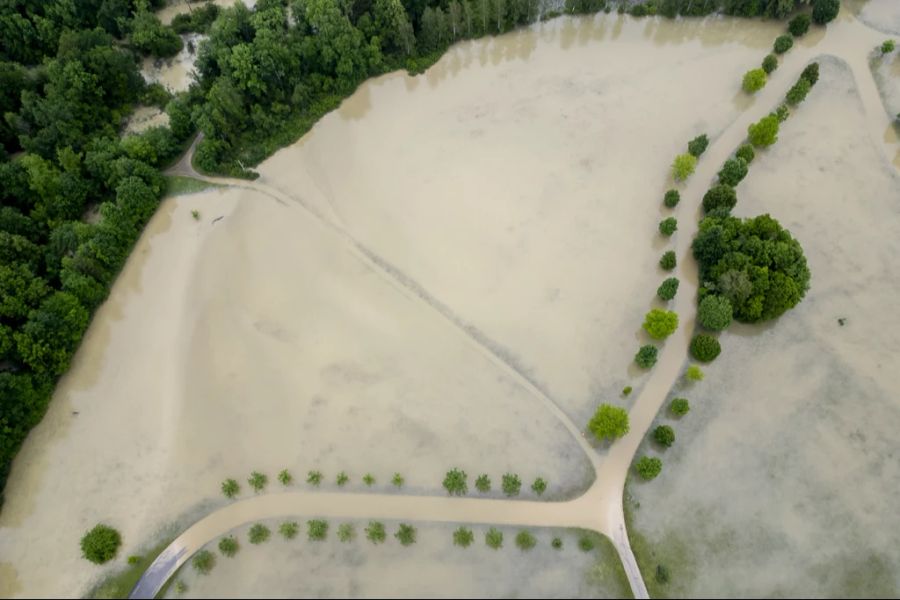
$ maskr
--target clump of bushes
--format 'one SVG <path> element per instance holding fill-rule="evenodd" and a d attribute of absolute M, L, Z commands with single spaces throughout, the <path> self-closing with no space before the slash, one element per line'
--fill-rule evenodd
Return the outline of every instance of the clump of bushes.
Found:
<path fill-rule="evenodd" d="M 271 533 L 268 527 L 259 523 L 255 523 L 250 529 L 248 533 L 248 538 L 251 544 L 257 545 L 266 542 L 269 538 Z"/>
<path fill-rule="evenodd" d="M 816 61 L 806 66 L 801 74 L 801 78 L 805 79 L 810 82 L 811 85 L 815 85 L 817 83 L 819 76 L 819 65 Z"/>
<path fill-rule="evenodd" d="M 697 360 L 703 362 L 710 362 L 716 358 L 721 352 L 721 347 L 719 341 L 714 337 L 707 334 L 696 334 L 692 340 L 690 346 L 691 355 Z"/>
<path fill-rule="evenodd" d="M 764 72 L 768 75 L 778 68 L 778 60 L 775 55 L 770 53 L 763 60 L 761 66 Z"/>
<path fill-rule="evenodd" d="M 742 159 L 748 165 L 752 162 L 755 157 L 755 152 L 752 145 L 748 144 L 742 144 L 738 149 L 735 154 L 736 157 Z"/>
<path fill-rule="evenodd" d="M 365 528 L 366 538 L 374 544 L 379 544 L 384 542 L 386 538 L 386 532 L 383 523 L 375 521 L 370 521 L 368 527 Z"/>
<path fill-rule="evenodd" d="M 658 355 L 658 349 L 652 345 L 643 345 L 635 355 L 635 362 L 640 368 L 648 369 L 653 367 L 657 361 Z"/>
<path fill-rule="evenodd" d="M 789 35 L 782 35 L 775 39 L 773 49 L 776 54 L 782 54 L 788 51 L 793 45 L 793 38 Z"/>
<path fill-rule="evenodd" d="M 323 520 L 307 520 L 308 533 L 308 541 L 323 541 L 327 538 L 328 525 L 327 521 Z"/>
<path fill-rule="evenodd" d="M 369 487 L 370 487 L 375 484 L 376 480 L 376 478 L 370 473 L 366 473 L 363 477 L 362 479 L 365 485 Z"/>
<path fill-rule="evenodd" d="M 644 456 L 638 460 L 635 466 L 636 472 L 646 481 L 652 480 L 658 476 L 662 469 L 662 462 L 659 458 Z"/>
<path fill-rule="evenodd" d="M 192 567 L 199 573 L 205 575 L 212 571 L 216 561 L 214 554 L 208 550 L 204 549 L 195 554 L 192 560 Z"/>
<path fill-rule="evenodd" d="M 670 189 L 665 193 L 664 198 L 664 205 L 669 208 L 675 208 L 680 201 L 680 194 L 678 190 L 674 189 Z"/>
<path fill-rule="evenodd" d="M 689 153 L 685 153 L 677 156 L 672 165 L 672 172 L 673 176 L 676 181 L 685 181 L 695 170 L 697 161 L 697 157 Z"/>
<path fill-rule="evenodd" d="M 336 476 L 336 482 L 338 486 L 342 487 L 349 482 L 349 477 L 347 473 L 342 471 Z"/>
<path fill-rule="evenodd" d="M 811 88 L 811 84 L 807 79 L 800 77 L 796 83 L 790 88 L 786 95 L 786 100 L 790 105 L 795 106 L 803 101 L 806 97 Z"/>
<path fill-rule="evenodd" d="M 615 439 L 623 436 L 629 432 L 629 425 L 628 412 L 624 409 L 607 404 L 601 404 L 589 422 L 588 428 L 598 440 Z"/>
<path fill-rule="evenodd" d="M 655 428 L 653 432 L 653 437 L 656 442 L 667 448 L 672 446 L 675 440 L 674 430 L 669 425 L 660 425 Z"/>
<path fill-rule="evenodd" d="M 779 120 L 777 116 L 773 115 L 769 115 L 752 124 L 748 128 L 748 135 L 751 145 L 758 147 L 768 147 L 776 142 L 779 128 Z"/>
<path fill-rule="evenodd" d="M 467 474 L 462 469 L 454 468 L 447 472 L 443 482 L 443 486 L 450 495 L 465 495 L 467 492 Z"/>
<path fill-rule="evenodd" d="M 835 18 L 839 12 L 840 6 L 839 0 L 813 0 L 812 19 L 816 24 L 823 25 L 829 22 Z"/>
<path fill-rule="evenodd" d="M 237 539 L 231 535 L 227 537 L 223 538 L 219 541 L 218 546 L 220 553 L 227 557 L 234 557 L 239 549 L 239 544 Z"/>
<path fill-rule="evenodd" d="M 460 527 L 453 532 L 453 544 L 467 549 L 474 541 L 474 535 L 471 529 L 464 527 Z"/>
<path fill-rule="evenodd" d="M 673 276 L 663 281 L 657 290 L 657 294 L 659 298 L 665 301 L 668 301 L 674 298 L 677 292 L 679 285 L 679 280 Z"/>
<path fill-rule="evenodd" d="M 744 91 L 751 94 L 761 89 L 766 85 L 767 79 L 767 72 L 762 68 L 755 68 L 746 72 L 743 78 L 742 85 Z"/>
<path fill-rule="evenodd" d="M 678 316 L 675 312 L 658 309 L 652 309 L 646 314 L 643 328 L 648 334 L 655 339 L 665 339 L 677 329 L 678 325 Z"/>
<path fill-rule="evenodd" d="M 285 539 L 290 540 L 294 539 L 299 532 L 299 524 L 296 522 L 290 521 L 292 522 L 284 522 L 280 524 L 279 528 L 279 532 Z"/>
<path fill-rule="evenodd" d="M 659 262 L 661 268 L 667 271 L 671 271 L 676 267 L 677 263 L 676 255 L 674 251 L 669 250 L 664 253 Z"/>
<path fill-rule="evenodd" d="M 476 479 L 475 486 L 478 491 L 482 493 L 488 493 L 491 489 L 491 481 L 490 477 L 486 474 L 480 474 Z"/>
<path fill-rule="evenodd" d="M 788 29 L 792 36 L 797 37 L 803 36 L 809 29 L 811 19 L 809 15 L 805 13 L 802 13 L 790 20 L 788 24 Z"/>
<path fill-rule="evenodd" d="M 268 479 L 266 475 L 256 471 L 253 471 L 248 479 L 248 482 L 251 488 L 257 493 L 263 490 L 267 484 Z"/>
<path fill-rule="evenodd" d="M 669 217 L 659 222 L 659 232 L 663 235 L 667 236 L 671 236 L 677 229 L 677 219 L 673 217 Z"/>
<path fill-rule="evenodd" d="M 98 564 L 102 564 L 112 559 L 116 554 L 121 544 L 121 536 L 117 530 L 104 524 L 99 524 L 90 530 L 81 538 L 80 545 L 83 557 L 93 563 Z"/>
<path fill-rule="evenodd" d="M 509 497 L 516 496 L 520 493 L 521 485 L 521 480 L 517 474 L 507 473 L 502 476 L 501 486 L 505 495 Z"/>
<path fill-rule="evenodd" d="M 323 475 L 320 471 L 316 470 L 308 471 L 308 475 L 306 481 L 309 484 L 318 487 L 321 483 L 323 479 Z"/>
<path fill-rule="evenodd" d="M 528 551 L 535 547 L 537 542 L 534 536 L 528 530 L 523 530 L 518 533 L 515 539 L 516 546 L 523 551 Z"/>
<path fill-rule="evenodd" d="M 704 380 L 704 373 L 698 366 L 694 365 L 690 365 L 686 371 L 685 376 L 689 381 L 694 382 L 698 382 Z"/>
<path fill-rule="evenodd" d="M 774 113 L 770 113 L 771 115 L 776 117 L 779 123 L 784 123 L 790 115 L 790 111 L 786 103 L 782 103 L 776 110 Z"/>
<path fill-rule="evenodd" d="M 492 526 L 485 534 L 485 542 L 488 547 L 492 549 L 496 550 L 502 547 L 504 537 L 502 532 Z"/>
<path fill-rule="evenodd" d="M 395 487 L 400 488 L 405 484 L 405 480 L 400 473 L 394 473 L 392 479 L 392 483 Z"/>
<path fill-rule="evenodd" d="M 401 545 L 406 546 L 413 545 L 416 541 L 417 533 L 417 529 L 409 524 L 401 523 L 398 529 L 394 536 L 400 541 Z"/>
<path fill-rule="evenodd" d="M 708 146 L 709 142 L 708 138 L 706 134 L 701 135 L 696 137 L 688 143 L 688 150 L 690 154 L 697 158 L 699 158 L 705 151 Z"/>
<path fill-rule="evenodd" d="M 293 478 L 289 471 L 286 469 L 280 471 L 277 477 L 280 483 L 285 486 L 289 485 L 292 482 Z"/>
<path fill-rule="evenodd" d="M 690 408 L 689 401 L 684 398 L 676 398 L 671 401 L 669 409 L 675 415 L 679 417 L 683 416 L 689 412 Z"/>
<path fill-rule="evenodd" d="M 893 52 L 896 46 L 894 40 L 890 39 L 883 42 L 880 48 L 882 55 L 889 54 L 887 53 Z"/>
<path fill-rule="evenodd" d="M 747 163 L 743 159 L 735 157 L 727 160 L 721 169 L 718 173 L 718 178 L 720 183 L 732 186 L 738 185 L 746 175 L 748 171 Z"/>
<path fill-rule="evenodd" d="M 226 479 L 221 485 L 221 489 L 224 496 L 230 499 L 237 495 L 240 491 L 240 487 L 237 481 L 233 479 Z"/>
<path fill-rule="evenodd" d="M 704 195 L 701 203 L 705 213 L 710 213 L 714 211 L 725 212 L 730 212 L 736 204 L 737 200 L 736 192 L 732 186 L 722 183 L 720 183 L 709 189 Z"/>
<path fill-rule="evenodd" d="M 537 495 L 540 496 L 546 491 L 547 485 L 546 481 L 542 477 L 537 477 L 531 486 L 532 491 Z"/>

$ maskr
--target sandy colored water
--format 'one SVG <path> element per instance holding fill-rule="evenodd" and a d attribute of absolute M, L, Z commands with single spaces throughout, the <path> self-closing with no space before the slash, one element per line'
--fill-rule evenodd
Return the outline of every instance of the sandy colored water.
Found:
<path fill-rule="evenodd" d="M 160 83 L 173 93 L 187 90 L 194 79 L 195 74 L 194 65 L 200 45 L 206 36 L 198 34 L 187 34 L 181 36 L 184 43 L 182 50 L 173 57 L 164 59 L 149 57 L 144 59 L 141 66 L 141 74 L 148 83 Z M 190 49 L 193 44 L 193 53 Z"/>
<path fill-rule="evenodd" d="M 156 107 L 149 107 L 141 106 L 136 109 L 128 119 L 125 125 L 124 134 L 139 133 L 153 127 L 167 126 L 169 122 L 169 115 Z"/>
<path fill-rule="evenodd" d="M 845 4 L 842 8 L 847 9 L 867 25 L 889 35 L 900 35 L 900 3 L 895 0 L 845 0 Z"/>

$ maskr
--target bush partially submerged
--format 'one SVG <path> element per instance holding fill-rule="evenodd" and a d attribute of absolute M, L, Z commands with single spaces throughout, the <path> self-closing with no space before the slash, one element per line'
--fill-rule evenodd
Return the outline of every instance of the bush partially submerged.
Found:
<path fill-rule="evenodd" d="M 762 68 L 757 68 L 747 71 L 745 74 L 742 81 L 742 87 L 745 92 L 752 94 L 763 88 L 767 82 L 767 72 Z"/>
<path fill-rule="evenodd" d="M 638 460 L 635 466 L 635 469 L 642 479 L 648 481 L 653 479 L 658 476 L 662 469 L 662 462 L 659 458 L 644 456 Z"/>
<path fill-rule="evenodd" d="M 507 473 L 502 476 L 502 482 L 501 486 L 505 495 L 509 497 L 516 496 L 520 493 L 521 485 L 521 480 L 517 474 Z"/>
<path fill-rule="evenodd" d="M 453 532 L 453 544 L 465 548 L 469 547 L 474 542 L 474 535 L 471 529 L 464 527 L 460 527 Z"/>
<path fill-rule="evenodd" d="M 504 537 L 502 532 L 492 526 L 485 534 L 485 542 L 488 547 L 492 549 L 496 550 L 502 547 Z"/>
<path fill-rule="evenodd" d="M 747 162 L 740 158 L 736 157 L 727 160 L 719 171 L 718 176 L 720 183 L 734 187 L 739 184 L 746 175 L 748 171 Z"/>
<path fill-rule="evenodd" d="M 635 361 L 638 366 L 645 369 L 648 369 L 653 367 L 657 361 L 658 353 L 658 349 L 652 345 L 643 345 L 635 355 Z"/>
<path fill-rule="evenodd" d="M 296 522 L 290 521 L 292 522 L 284 522 L 280 524 L 279 528 L 279 532 L 285 539 L 290 540 L 294 539 L 299 532 L 299 524 Z"/>
<path fill-rule="evenodd" d="M 327 538 L 328 525 L 327 521 L 323 520 L 307 520 L 308 538 L 309 541 L 323 541 Z"/>
<path fill-rule="evenodd" d="M 688 150 L 690 154 L 697 158 L 699 158 L 705 151 L 708 146 L 709 141 L 706 134 L 703 134 L 691 140 L 688 144 Z"/>
<path fill-rule="evenodd" d="M 271 533 L 268 527 L 259 523 L 255 523 L 250 529 L 248 533 L 248 538 L 251 544 L 257 545 L 266 542 L 269 538 Z"/>
<path fill-rule="evenodd" d="M 773 73 L 778 67 L 778 60 L 776 55 L 769 53 L 764 59 L 761 66 L 763 70 L 767 75 Z"/>
<path fill-rule="evenodd" d="M 697 360 L 701 362 L 710 362 L 716 358 L 721 352 L 721 347 L 719 341 L 714 337 L 707 334 L 696 334 L 692 340 L 690 346 L 691 355 Z"/>
<path fill-rule="evenodd" d="M 679 203 L 680 199 L 680 194 L 678 190 L 674 189 L 670 189 L 665 193 L 664 198 L 664 205 L 669 208 L 674 208 Z"/>
<path fill-rule="evenodd" d="M 752 162 L 755 157 L 755 152 L 752 145 L 748 144 L 742 144 L 738 149 L 735 154 L 736 157 L 742 159 L 748 165 Z"/>
<path fill-rule="evenodd" d="M 695 156 L 689 153 L 683 153 L 685 154 L 678 155 L 673 162 L 672 169 L 673 178 L 677 181 L 682 181 L 688 178 L 694 171 L 696 167 L 697 159 Z"/>
<path fill-rule="evenodd" d="M 531 487 L 532 491 L 537 495 L 540 496 L 546 491 L 547 485 L 546 481 L 541 477 L 536 478 Z"/>
<path fill-rule="evenodd" d="M 679 417 L 683 416 L 689 412 L 690 408 L 689 401 L 684 398 L 676 398 L 671 401 L 670 406 L 670 411 L 675 415 Z"/>
<path fill-rule="evenodd" d="M 809 81 L 811 85 L 815 85 L 817 83 L 819 76 L 819 65 L 816 61 L 806 66 L 800 76 Z"/>
<path fill-rule="evenodd" d="M 256 471 L 253 471 L 248 479 L 248 482 L 251 488 L 253 488 L 257 493 L 263 490 L 267 484 L 267 477 L 266 475 Z"/>
<path fill-rule="evenodd" d="M 673 276 L 663 281 L 657 290 L 657 294 L 659 298 L 665 301 L 672 300 L 676 295 L 679 285 L 679 280 Z"/>
<path fill-rule="evenodd" d="M 454 468 L 447 472 L 443 482 L 443 486 L 450 495 L 465 495 L 467 492 L 467 474 L 462 469 Z"/>
<path fill-rule="evenodd" d="M 622 437 L 629 432 L 629 425 L 628 412 L 624 409 L 607 404 L 601 404 L 589 422 L 588 428 L 598 440 L 613 439 Z"/>
<path fill-rule="evenodd" d="M 776 54 L 782 54 L 788 51 L 793 45 L 793 38 L 789 35 L 782 35 L 775 39 L 773 49 Z"/>
<path fill-rule="evenodd" d="M 533 548 L 537 542 L 534 536 L 528 530 L 523 530 L 518 533 L 515 539 L 516 546 L 523 551 L 527 551 Z"/>
<path fill-rule="evenodd" d="M 417 533 L 417 529 L 409 524 L 401 523 L 398 529 L 394 536 L 400 541 L 401 545 L 406 546 L 413 545 L 416 541 Z"/>
<path fill-rule="evenodd" d="M 491 480 L 488 474 L 480 474 L 476 479 L 475 486 L 478 491 L 482 493 L 488 493 L 491 489 Z"/>
<path fill-rule="evenodd" d="M 652 338 L 660 340 L 666 338 L 673 333 L 678 328 L 678 316 L 675 312 L 658 309 L 652 309 L 646 314 L 643 328 Z"/>
<path fill-rule="evenodd" d="M 222 492 L 225 497 L 230 499 L 237 495 L 240 491 L 240 487 L 237 481 L 233 479 L 227 479 L 221 484 L 221 488 Z"/>
<path fill-rule="evenodd" d="M 216 561 L 214 554 L 208 550 L 204 549 L 197 552 L 192 559 L 192 567 L 199 573 L 205 575 L 212 571 Z"/>
<path fill-rule="evenodd" d="M 365 528 L 366 538 L 374 544 L 379 544 L 384 542 L 386 538 L 386 531 L 383 523 L 375 521 L 370 521 L 368 527 Z"/>
<path fill-rule="evenodd" d="M 671 426 L 665 425 L 660 425 L 655 428 L 653 432 L 653 437 L 656 442 L 667 448 L 672 446 L 675 440 L 675 433 Z"/>
<path fill-rule="evenodd" d="M 788 26 L 789 33 L 795 37 L 801 37 L 808 31 L 810 24 L 810 16 L 805 13 L 801 13 L 789 21 Z"/>
<path fill-rule="evenodd" d="M 702 205 L 704 212 L 709 213 L 716 211 L 721 211 L 730 212 L 736 204 L 737 200 L 736 192 L 732 186 L 722 183 L 720 183 L 709 189 L 705 194 L 702 200 Z"/>
<path fill-rule="evenodd" d="M 779 120 L 777 116 L 773 115 L 768 115 L 756 123 L 752 124 L 748 127 L 748 137 L 753 146 L 760 147 L 768 147 L 776 142 L 779 128 Z"/>
<path fill-rule="evenodd" d="M 803 101 L 806 97 L 811 88 L 811 83 L 805 78 L 801 77 L 789 90 L 786 95 L 786 100 L 790 105 L 795 106 Z"/>
<path fill-rule="evenodd" d="M 82 556 L 86 559 L 96 564 L 102 564 L 113 558 L 121 544 L 121 536 L 117 530 L 113 528 L 99 523 L 81 538 L 80 545 L 82 552 Z"/>
<path fill-rule="evenodd" d="M 227 557 L 234 557 L 239 549 L 239 544 L 237 539 L 231 535 L 227 537 L 223 538 L 219 541 L 218 546 L 220 553 Z"/>
<path fill-rule="evenodd" d="M 667 236 L 671 236 L 677 229 L 677 219 L 673 217 L 668 217 L 660 222 L 658 227 L 661 234 Z"/>
<path fill-rule="evenodd" d="M 677 263 L 676 256 L 674 251 L 669 250 L 664 253 L 661 258 L 659 262 L 661 268 L 665 270 L 670 271 L 675 268 Z"/>

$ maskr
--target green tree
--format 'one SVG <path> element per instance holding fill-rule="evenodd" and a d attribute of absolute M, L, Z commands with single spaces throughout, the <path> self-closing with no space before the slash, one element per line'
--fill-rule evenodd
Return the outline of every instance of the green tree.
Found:
<path fill-rule="evenodd" d="M 321 483 L 323 479 L 323 475 L 320 471 L 316 470 L 308 471 L 308 474 L 306 482 L 311 485 L 318 487 Z"/>
<path fill-rule="evenodd" d="M 670 411 L 675 415 L 679 417 L 683 416 L 689 412 L 690 408 L 688 399 L 683 398 L 676 398 L 671 401 L 670 406 Z"/>
<path fill-rule="evenodd" d="M 777 116 L 768 115 L 756 123 L 752 124 L 748 127 L 748 134 L 750 142 L 757 147 L 768 147 L 776 142 L 779 128 L 779 121 Z"/>
<path fill-rule="evenodd" d="M 383 523 L 375 521 L 370 521 L 368 527 L 365 528 L 366 538 L 374 544 L 379 544 L 384 542 L 386 538 L 386 532 Z"/>
<path fill-rule="evenodd" d="M 485 534 L 485 541 L 487 546 L 492 549 L 496 550 L 502 547 L 504 537 L 502 532 L 492 526 Z"/>
<path fill-rule="evenodd" d="M 677 229 L 677 219 L 674 217 L 669 217 L 660 221 L 658 228 L 660 233 L 665 236 L 671 236 Z"/>
<path fill-rule="evenodd" d="M 365 485 L 370 487 L 375 484 L 376 480 L 374 476 L 370 473 L 366 473 L 363 477 L 363 481 Z"/>
<path fill-rule="evenodd" d="M 554 537 L 551 542 L 551 547 L 556 550 L 561 550 L 563 547 L 563 543 L 562 539 L 558 537 Z"/>
<path fill-rule="evenodd" d="M 515 539 L 516 546 L 523 551 L 528 551 L 535 547 L 537 542 L 535 537 L 527 530 L 522 530 L 517 535 Z"/>
<path fill-rule="evenodd" d="M 337 536 L 339 540 L 343 543 L 350 542 L 354 539 L 355 535 L 355 530 L 354 526 L 350 523 L 344 523 L 338 526 L 337 532 Z"/>
<path fill-rule="evenodd" d="M 819 76 L 819 66 L 817 62 L 813 62 L 808 65 L 804 69 L 802 73 L 801 72 L 801 77 L 809 81 L 811 85 L 815 85 L 817 83 Z"/>
<path fill-rule="evenodd" d="M 208 550 L 204 549 L 197 552 L 192 559 L 192 566 L 197 572 L 203 575 L 209 574 L 215 565 L 216 560 L 214 554 Z"/>
<path fill-rule="evenodd" d="M 698 382 L 704 380 L 704 373 L 698 366 L 694 365 L 690 365 L 686 371 L 685 376 L 689 381 L 694 382 Z"/>
<path fill-rule="evenodd" d="M 255 523 L 249 530 L 248 537 L 251 544 L 257 545 L 266 542 L 269 538 L 271 533 L 268 527 L 259 523 Z"/>
<path fill-rule="evenodd" d="M 635 465 L 636 472 L 646 481 L 652 480 L 658 476 L 662 469 L 662 463 L 660 459 L 653 457 L 644 456 L 639 459 Z"/>
<path fill-rule="evenodd" d="M 729 326 L 732 320 L 732 306 L 729 300 L 724 297 L 710 294 L 704 297 L 699 304 L 698 313 L 698 322 L 705 328 L 714 331 L 719 331 L 723 330 Z"/>
<path fill-rule="evenodd" d="M 409 524 L 401 523 L 395 536 L 400 542 L 402 546 L 410 546 L 416 542 L 417 533 L 417 529 Z"/>
<path fill-rule="evenodd" d="M 37 373 L 45 373 L 58 376 L 67 370 L 70 358 L 87 327 L 89 316 L 88 312 L 73 295 L 65 292 L 55 292 L 41 302 L 40 307 L 31 311 L 27 321 L 14 336 L 18 353 L 24 363 Z"/>
<path fill-rule="evenodd" d="M 292 475 L 290 473 L 287 469 L 283 469 L 285 470 L 280 471 L 278 475 L 278 479 L 280 483 L 285 486 L 290 485 L 293 479 Z"/>
<path fill-rule="evenodd" d="M 796 83 L 789 90 L 786 95 L 786 100 L 790 105 L 795 106 L 801 103 L 806 97 L 811 88 L 811 84 L 807 79 L 800 77 Z"/>
<path fill-rule="evenodd" d="M 505 495 L 509 497 L 516 496 L 520 493 L 521 485 L 521 480 L 517 474 L 507 473 L 502 476 L 501 487 Z"/>
<path fill-rule="evenodd" d="M 710 362 L 716 358 L 721 352 L 721 347 L 719 341 L 714 337 L 707 334 L 696 334 L 692 340 L 690 346 L 690 350 L 692 357 L 701 362 Z"/>
<path fill-rule="evenodd" d="M 744 91 L 751 94 L 761 89 L 766 85 L 767 79 L 767 71 L 762 68 L 756 68 L 746 72 L 743 78 L 742 85 Z"/>
<path fill-rule="evenodd" d="M 742 158 L 737 158 L 728 159 L 718 173 L 718 178 L 721 183 L 726 185 L 735 186 L 745 177 L 748 171 L 747 163 Z"/>
<path fill-rule="evenodd" d="M 234 557 L 239 550 L 239 544 L 237 540 L 234 536 L 229 536 L 221 539 L 218 544 L 219 551 L 226 557 Z"/>
<path fill-rule="evenodd" d="M 657 361 L 658 355 L 658 349 L 652 345 L 643 345 L 635 355 L 635 362 L 640 368 L 648 369 L 653 367 Z"/>
<path fill-rule="evenodd" d="M 667 448 L 672 446 L 675 440 L 674 430 L 669 425 L 660 425 L 655 428 L 653 432 L 653 437 L 656 442 Z"/>
<path fill-rule="evenodd" d="M 823 25 L 829 22 L 835 18 L 839 12 L 840 6 L 839 0 L 812 0 L 813 9 L 812 12 L 812 19 L 816 24 Z"/>
<path fill-rule="evenodd" d="M 482 493 L 488 493 L 491 489 L 491 481 L 490 477 L 486 474 L 480 474 L 476 479 L 475 486 L 478 491 Z"/>
<path fill-rule="evenodd" d="M 336 482 L 338 486 L 343 487 L 349 480 L 349 476 L 343 470 L 336 476 Z"/>
<path fill-rule="evenodd" d="M 595 547 L 595 542 L 593 536 L 585 534 L 585 535 L 580 536 L 578 545 L 580 550 L 586 553 L 592 551 Z"/>
<path fill-rule="evenodd" d="M 708 146 L 709 141 L 706 133 L 696 137 L 688 143 L 688 150 L 690 154 L 697 158 L 699 158 L 705 151 Z"/>
<path fill-rule="evenodd" d="M 775 54 L 782 54 L 788 51 L 793 45 L 793 38 L 789 35 L 780 35 L 775 41 L 773 47 Z"/>
<path fill-rule="evenodd" d="M 664 200 L 664 205 L 669 208 L 674 208 L 679 203 L 680 199 L 680 195 L 677 189 L 670 189 L 665 193 Z"/>
<path fill-rule="evenodd" d="M 533 483 L 531 487 L 532 490 L 536 495 L 540 496 L 546 491 L 547 485 L 546 481 L 542 478 L 538 477 Z"/>
<path fill-rule="evenodd" d="M 607 439 L 614 440 L 623 436 L 629 432 L 629 423 L 627 410 L 607 404 L 601 404 L 588 424 L 588 428 L 598 440 L 603 440 Z"/>
<path fill-rule="evenodd" d="M 659 263 L 661 268 L 665 270 L 670 271 L 675 268 L 677 263 L 676 256 L 674 251 L 669 250 L 665 252 L 661 258 Z"/>
<path fill-rule="evenodd" d="M 395 487 L 400 488 L 404 486 L 405 480 L 400 473 L 394 473 L 392 479 L 392 483 Z"/>
<path fill-rule="evenodd" d="M 891 39 L 884 41 L 880 47 L 880 50 L 883 56 L 890 53 L 893 52 L 896 46 L 894 40 Z"/>
<path fill-rule="evenodd" d="M 809 28 L 811 19 L 809 14 L 805 13 L 801 13 L 790 20 L 788 24 L 788 30 L 795 38 L 805 35 Z"/>
<path fill-rule="evenodd" d="M 693 173 L 696 167 L 697 158 L 688 152 L 677 156 L 674 161 L 672 167 L 672 172 L 673 176 L 676 181 L 684 181 Z"/>
<path fill-rule="evenodd" d="M 328 530 L 328 522 L 324 520 L 307 520 L 307 532 L 309 541 L 323 541 L 326 539 Z"/>
<path fill-rule="evenodd" d="M 258 493 L 263 490 L 267 484 L 268 480 L 267 476 L 257 471 L 253 471 L 248 479 L 248 483 L 253 490 Z"/>
<path fill-rule="evenodd" d="M 182 48 L 181 38 L 169 27 L 163 26 L 159 19 L 150 10 L 139 10 L 135 15 L 131 23 L 130 43 L 135 49 L 144 54 L 148 54 L 159 57 L 170 57 L 178 53 Z"/>
<path fill-rule="evenodd" d="M 652 309 L 646 314 L 643 328 L 648 334 L 655 339 L 665 339 L 677 329 L 678 325 L 678 315 L 672 311 L 668 311 L 659 309 Z"/>
<path fill-rule="evenodd" d="M 240 487 L 237 481 L 233 479 L 226 479 L 221 485 L 221 489 L 226 498 L 230 499 L 236 496 L 240 491 Z"/>
<path fill-rule="evenodd" d="M 454 468 L 447 472 L 443 482 L 443 486 L 450 495 L 465 495 L 467 492 L 467 475 L 465 471 L 457 468 Z"/>
<path fill-rule="evenodd" d="M 373 17 L 375 26 L 379 32 L 383 50 L 388 53 L 396 53 L 408 56 L 413 53 L 415 44 L 413 29 L 405 9 L 400 0 L 376 0 L 373 4 Z"/>
<path fill-rule="evenodd" d="M 469 547 L 474 542 L 474 534 L 470 529 L 461 526 L 453 532 L 453 544 L 465 548 Z"/>
<path fill-rule="evenodd" d="M 773 73 L 778 67 L 778 60 L 775 54 L 769 53 L 764 59 L 761 66 L 763 70 L 767 75 Z"/>
<path fill-rule="evenodd" d="M 295 538 L 299 532 L 299 524 L 296 522 L 290 521 L 292 522 L 284 522 L 280 524 L 279 529 L 279 533 L 287 540 L 291 540 Z"/>
<path fill-rule="evenodd" d="M 752 162 L 755 157 L 755 152 L 752 145 L 748 144 L 742 144 L 738 149 L 735 154 L 736 157 L 742 159 L 748 165 Z"/>
<path fill-rule="evenodd" d="M 659 287 L 657 291 L 657 296 L 664 301 L 668 301 L 674 298 L 677 292 L 679 285 L 679 279 L 671 277 L 663 281 L 663 282 Z"/>
<path fill-rule="evenodd" d="M 730 212 L 736 204 L 737 200 L 736 192 L 732 186 L 724 183 L 720 183 L 709 189 L 704 195 L 702 202 L 704 212 L 709 213 L 715 211 L 719 211 Z"/>
<path fill-rule="evenodd" d="M 622 391 L 622 395 L 626 397 L 630 395 L 633 391 L 632 386 L 625 386 Z"/>
<path fill-rule="evenodd" d="M 80 543 L 83 557 L 91 562 L 98 564 L 102 564 L 112 559 L 116 554 L 121 544 L 121 537 L 118 531 L 111 527 L 102 524 L 98 524 L 83 536 Z"/>

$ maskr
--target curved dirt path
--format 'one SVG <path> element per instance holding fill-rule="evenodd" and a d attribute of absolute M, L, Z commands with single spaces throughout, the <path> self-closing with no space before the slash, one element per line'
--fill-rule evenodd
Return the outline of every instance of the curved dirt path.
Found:
<path fill-rule="evenodd" d="M 635 598 L 649 598 L 648 593 L 628 540 L 622 502 L 628 471 L 639 446 L 687 361 L 698 282 L 697 267 L 689 248 L 698 228 L 702 195 L 725 160 L 745 139 L 748 125 L 769 113 L 779 103 L 806 64 L 815 58 L 831 56 L 845 62 L 853 74 L 871 137 L 890 162 L 885 134 L 892 126 L 867 63 L 869 53 L 882 36 L 845 13 L 839 21 L 829 25 L 822 40 L 806 48 L 799 43 L 788 53 L 750 107 L 741 114 L 710 145 L 682 195 L 684 199 L 678 212 L 681 221 L 675 244 L 681 288 L 672 309 L 681 316 L 680 329 L 669 338 L 650 377 L 630 411 L 631 432 L 611 446 L 605 457 L 599 455 L 572 421 L 541 386 L 495 350 L 496 344 L 401 272 L 357 240 L 339 224 L 304 201 L 260 182 L 200 175 L 191 163 L 199 135 L 183 158 L 170 168 L 167 174 L 191 177 L 212 183 L 255 190 L 285 204 L 295 204 L 317 218 L 317 223 L 343 238 L 363 262 L 402 293 L 427 303 L 483 354 L 537 397 L 568 429 L 595 468 L 596 479 L 581 497 L 564 502 L 344 493 L 291 492 L 258 496 L 234 502 L 200 520 L 175 539 L 145 572 L 131 594 L 131 598 L 152 598 L 191 555 L 215 538 L 253 520 L 299 515 L 363 520 L 368 518 L 529 526 L 581 527 L 605 533 L 616 546 Z"/>

